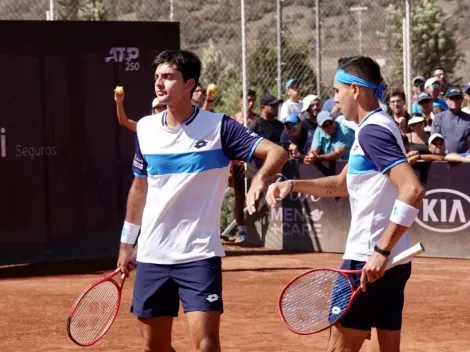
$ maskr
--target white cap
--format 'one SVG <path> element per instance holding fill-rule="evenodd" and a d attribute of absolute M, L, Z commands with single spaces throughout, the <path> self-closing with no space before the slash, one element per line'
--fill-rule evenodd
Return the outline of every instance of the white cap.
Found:
<path fill-rule="evenodd" d="M 152 109 L 156 107 L 158 104 L 159 106 L 159 102 L 158 98 L 154 98 L 152 102 Z"/>
<path fill-rule="evenodd" d="M 437 83 L 435 82 L 439 82 L 438 78 L 434 77 L 432 77 L 428 79 L 425 83 L 424 88 L 426 89 L 432 86 L 432 84 Z"/>
<path fill-rule="evenodd" d="M 434 134 L 433 134 L 429 137 L 428 142 L 430 145 L 436 138 L 440 138 L 444 140 L 444 138 L 441 134 L 437 133 L 436 133 Z"/>
<path fill-rule="evenodd" d="M 305 96 L 302 102 L 303 102 L 303 106 L 302 107 L 301 112 L 305 112 L 310 106 L 313 101 L 316 100 L 320 100 L 320 98 L 316 95 L 310 94 L 312 95 L 309 95 Z"/>
<path fill-rule="evenodd" d="M 413 116 L 408 122 L 408 126 L 410 126 L 410 125 L 422 122 L 425 120 L 423 117 L 419 116 Z"/>

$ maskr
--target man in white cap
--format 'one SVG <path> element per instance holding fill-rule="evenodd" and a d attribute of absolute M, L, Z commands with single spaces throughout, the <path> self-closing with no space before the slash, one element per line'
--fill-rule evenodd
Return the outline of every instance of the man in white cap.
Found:
<path fill-rule="evenodd" d="M 433 77 L 428 79 L 425 83 L 424 87 L 426 92 L 431 95 L 434 105 L 438 107 L 441 112 L 449 109 L 447 105 L 446 102 L 440 99 L 441 93 L 441 84 L 437 77 Z M 417 114 L 421 113 L 421 109 L 416 101 L 412 106 L 412 114 Z"/>
<path fill-rule="evenodd" d="M 322 111 L 322 101 L 317 95 L 311 94 L 303 98 L 302 105 L 301 113 L 303 114 L 303 118 L 308 126 L 309 130 L 314 131 L 318 126 L 317 122 L 317 118 L 318 114 Z"/>

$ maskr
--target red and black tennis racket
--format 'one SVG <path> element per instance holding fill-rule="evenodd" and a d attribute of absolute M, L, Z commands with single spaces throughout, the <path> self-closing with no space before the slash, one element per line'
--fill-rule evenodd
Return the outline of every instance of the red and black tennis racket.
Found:
<path fill-rule="evenodd" d="M 118 313 L 120 305 L 122 291 L 125 280 L 125 275 L 120 273 L 120 269 L 117 269 L 105 277 L 95 282 L 89 287 L 82 292 L 73 305 L 67 320 L 67 332 L 70 339 L 79 346 L 85 347 L 93 345 L 103 337 L 109 329 Z M 120 277 L 119 284 L 115 279 L 116 275 Z"/>
<path fill-rule="evenodd" d="M 356 298 L 361 293 L 361 288 L 354 289 L 350 275 L 355 274 L 360 274 L 362 270 L 340 270 L 325 268 L 320 268 L 305 272 L 288 283 L 281 293 L 279 301 L 280 314 L 287 327 L 295 333 L 303 335 L 313 334 L 324 330 L 338 322 L 347 312 Z M 390 260 L 386 270 L 403 263 L 415 256 L 425 251 L 422 244 L 418 243 Z"/>

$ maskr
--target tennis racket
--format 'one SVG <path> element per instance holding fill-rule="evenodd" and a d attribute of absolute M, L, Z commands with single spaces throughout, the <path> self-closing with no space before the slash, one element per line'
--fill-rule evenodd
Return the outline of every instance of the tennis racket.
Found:
<path fill-rule="evenodd" d="M 354 289 L 350 276 L 354 274 L 360 274 L 362 270 L 338 270 L 326 268 L 320 268 L 305 272 L 288 283 L 281 293 L 279 301 L 280 314 L 288 329 L 295 333 L 302 335 L 313 334 L 322 331 L 335 324 L 347 313 L 355 299 L 361 293 L 361 288 Z M 424 247 L 420 242 L 412 247 L 402 252 L 390 260 L 386 270 L 403 263 L 415 256 L 424 252 Z"/>
<path fill-rule="evenodd" d="M 125 280 L 125 274 L 120 275 L 120 270 L 116 269 L 115 271 L 95 282 L 81 293 L 73 305 L 67 319 L 67 332 L 70 339 L 76 344 L 83 347 L 91 346 L 101 339 L 109 329 L 118 313 L 120 305 L 122 291 Z M 119 284 L 114 278 L 119 275 L 121 278 Z"/>

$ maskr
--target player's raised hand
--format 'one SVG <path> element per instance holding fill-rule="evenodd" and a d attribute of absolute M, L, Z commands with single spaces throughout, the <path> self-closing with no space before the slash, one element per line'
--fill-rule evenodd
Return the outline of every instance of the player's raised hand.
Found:
<path fill-rule="evenodd" d="M 114 91 L 114 99 L 116 103 L 123 103 L 124 99 L 124 90 L 122 89 L 116 88 Z"/>
<path fill-rule="evenodd" d="M 274 207 L 276 207 L 277 200 L 285 198 L 292 190 L 293 186 L 293 182 L 284 181 L 286 182 L 278 182 L 271 184 L 268 188 L 266 196 L 266 200 L 269 206 Z"/>
<path fill-rule="evenodd" d="M 137 247 L 134 249 L 132 244 L 120 243 L 119 255 L 117 265 L 121 272 L 125 274 L 127 278 L 131 271 L 135 269 L 136 263 L 136 251 Z"/>

